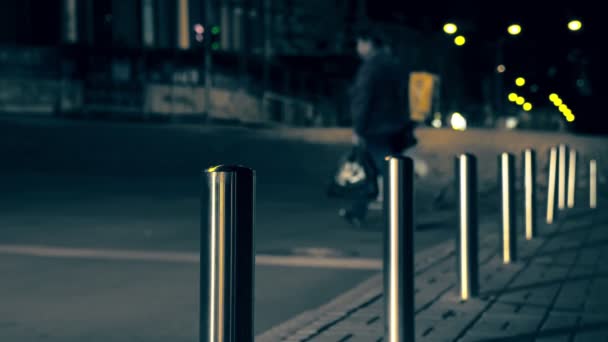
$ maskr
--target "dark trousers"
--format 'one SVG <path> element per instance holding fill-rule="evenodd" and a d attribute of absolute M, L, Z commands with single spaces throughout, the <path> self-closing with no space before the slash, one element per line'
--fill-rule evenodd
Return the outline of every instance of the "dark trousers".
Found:
<path fill-rule="evenodd" d="M 389 139 L 374 139 L 364 139 L 364 145 L 367 151 L 370 155 L 373 161 L 375 167 L 378 172 L 377 175 L 386 177 L 387 165 L 385 158 L 387 156 L 400 153 L 394 146 Z M 369 203 L 374 200 L 369 198 L 366 194 L 363 194 L 354 199 L 351 210 L 353 214 L 360 219 L 364 219 L 367 215 Z M 376 178 L 370 181 L 378 182 Z"/>

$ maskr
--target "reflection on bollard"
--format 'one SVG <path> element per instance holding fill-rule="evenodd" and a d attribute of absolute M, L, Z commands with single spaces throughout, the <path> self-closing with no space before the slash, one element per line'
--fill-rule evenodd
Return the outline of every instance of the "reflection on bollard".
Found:
<path fill-rule="evenodd" d="M 502 219 L 503 255 L 503 263 L 508 264 L 516 260 L 516 245 L 517 241 L 516 230 L 515 195 L 514 176 L 515 172 L 514 171 L 515 158 L 512 154 L 506 153 L 502 153 L 500 157 L 501 180 L 502 208 Z"/>
<path fill-rule="evenodd" d="M 201 223 L 200 318 L 200 342 L 252 342 L 254 338 L 253 321 L 254 249 L 253 243 L 254 213 L 255 174 L 253 170 L 239 166 L 217 166 L 204 171 L 201 216 Z"/>
<path fill-rule="evenodd" d="M 536 234 L 536 160 L 536 154 L 534 150 L 530 149 L 526 149 L 524 152 L 524 165 L 525 209 L 525 236 L 527 240 L 533 239 Z"/>
<path fill-rule="evenodd" d="M 456 171 L 457 192 L 459 196 L 459 228 L 457 240 L 458 262 L 460 293 L 462 301 L 478 295 L 479 282 L 478 261 L 478 235 L 477 200 L 477 167 L 476 158 L 470 154 L 461 154 L 456 159 L 456 163 L 455 167 Z"/>
<path fill-rule="evenodd" d="M 559 160 L 558 183 L 558 210 L 564 210 L 566 206 L 566 186 L 567 164 L 567 157 L 568 147 L 564 144 L 559 144 L 559 155 L 558 160 Z"/>
<path fill-rule="evenodd" d="M 589 169 L 590 180 L 589 184 L 590 188 L 590 197 L 589 204 L 591 209 L 595 209 L 597 206 L 597 165 L 596 160 L 590 160 Z"/>
<path fill-rule="evenodd" d="M 577 151 L 571 148 L 569 155 L 568 183 L 567 200 L 567 208 L 574 208 L 575 203 L 576 185 L 576 169 L 577 155 Z"/>
<path fill-rule="evenodd" d="M 546 223 L 551 225 L 554 221 L 555 211 L 556 175 L 557 171 L 557 147 L 552 147 L 550 151 L 549 168 L 549 173 L 547 185 L 547 202 Z"/>
<path fill-rule="evenodd" d="M 414 172 L 412 159 L 408 157 L 396 156 L 387 157 L 388 169 L 387 185 L 385 193 L 385 201 L 388 205 L 385 212 L 387 216 L 384 243 L 384 268 L 385 330 L 384 334 L 386 342 L 402 342 L 414 340 L 414 245 L 413 241 L 414 235 L 414 200 L 413 196 L 414 192 L 413 186 Z"/>

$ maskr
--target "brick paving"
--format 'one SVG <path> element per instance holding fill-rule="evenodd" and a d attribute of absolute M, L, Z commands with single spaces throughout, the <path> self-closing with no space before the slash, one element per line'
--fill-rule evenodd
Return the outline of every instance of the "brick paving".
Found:
<path fill-rule="evenodd" d="M 480 242 L 480 296 L 463 303 L 458 296 L 455 252 L 453 240 L 416 255 L 415 302 L 416 307 L 415 328 L 416 341 L 449 341 L 458 342 L 483 341 L 608 341 L 608 297 L 602 293 L 608 289 L 608 214 L 582 209 L 571 209 L 561 213 L 560 221 L 553 225 L 539 225 L 540 236 L 531 241 L 524 241 L 523 236 L 518 242 L 519 258 L 516 263 L 504 265 L 501 258 L 498 235 L 485 236 Z M 319 310 L 308 312 L 257 337 L 255 341 L 333 342 L 382 341 L 384 322 L 383 313 L 382 278 L 381 273 Z"/>

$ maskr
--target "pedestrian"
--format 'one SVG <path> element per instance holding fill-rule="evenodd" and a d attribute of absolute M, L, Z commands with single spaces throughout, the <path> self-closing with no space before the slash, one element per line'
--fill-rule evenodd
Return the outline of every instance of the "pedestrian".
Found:
<path fill-rule="evenodd" d="M 416 139 L 413 132 L 414 124 L 410 119 L 409 112 L 408 86 L 410 70 L 405 69 L 392 53 L 386 38 L 382 32 L 373 28 L 363 28 L 358 31 L 356 50 L 362 61 L 349 93 L 351 101 L 350 106 L 353 128 L 353 143 L 360 146 L 369 154 L 377 171 L 380 176 L 385 174 L 386 163 L 385 157 L 389 155 L 401 154 L 406 149 L 416 144 Z M 350 208 L 341 208 L 338 214 L 355 226 L 361 226 L 365 220 L 371 199 L 367 193 L 356 197 Z M 378 181 L 374 178 L 367 181 Z"/>

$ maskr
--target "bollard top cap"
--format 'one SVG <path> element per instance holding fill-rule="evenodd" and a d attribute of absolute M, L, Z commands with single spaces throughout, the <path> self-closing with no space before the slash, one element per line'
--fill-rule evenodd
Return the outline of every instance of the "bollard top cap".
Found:
<path fill-rule="evenodd" d="M 255 171 L 252 169 L 244 166 L 238 165 L 226 165 L 220 164 L 222 165 L 218 165 L 210 167 L 205 170 L 205 173 L 218 173 L 222 172 L 227 173 L 238 173 L 255 174 Z"/>
<path fill-rule="evenodd" d="M 413 161 L 413 159 L 411 157 L 403 155 L 388 155 L 384 157 L 385 161 L 389 161 L 392 159 L 403 161 Z"/>
<path fill-rule="evenodd" d="M 474 154 L 468 152 L 464 152 L 459 154 L 456 156 L 456 159 L 460 159 L 463 158 L 468 159 L 472 159 L 474 160 L 476 158 Z"/>
<path fill-rule="evenodd" d="M 398 155 L 387 155 L 389 156 L 385 156 L 385 162 L 389 165 L 393 165 L 391 164 L 395 163 L 400 167 L 411 170 L 413 168 L 414 162 L 412 158 L 408 156 Z"/>

